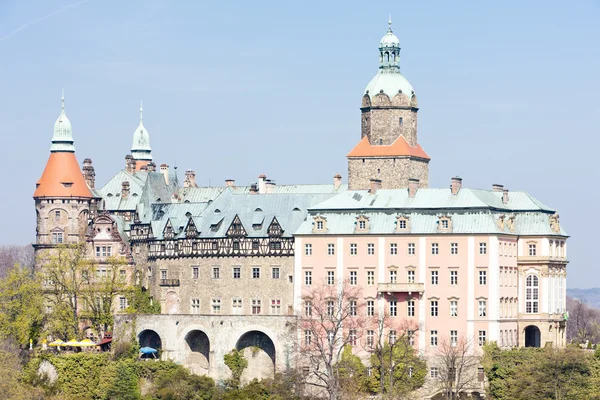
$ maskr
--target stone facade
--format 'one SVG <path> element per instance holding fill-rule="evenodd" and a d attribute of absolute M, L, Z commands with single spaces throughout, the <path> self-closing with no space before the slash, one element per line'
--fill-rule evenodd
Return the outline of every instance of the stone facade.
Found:
<path fill-rule="evenodd" d="M 381 93 L 376 95 L 372 103 L 369 95 L 364 95 L 361 108 L 361 137 L 367 136 L 371 145 L 383 145 L 388 146 L 394 143 L 398 137 L 403 136 L 411 146 L 417 146 L 417 115 L 416 98 L 412 103 L 406 94 L 398 93 L 392 100 L 385 94 Z"/>
<path fill-rule="evenodd" d="M 408 157 L 366 157 L 362 158 L 348 158 L 348 174 L 349 190 L 369 189 L 371 179 L 377 179 L 381 180 L 381 188 L 387 189 L 402 188 L 408 188 L 408 183 L 409 179 L 418 179 L 420 187 L 428 187 L 428 160 L 419 159 Z"/>

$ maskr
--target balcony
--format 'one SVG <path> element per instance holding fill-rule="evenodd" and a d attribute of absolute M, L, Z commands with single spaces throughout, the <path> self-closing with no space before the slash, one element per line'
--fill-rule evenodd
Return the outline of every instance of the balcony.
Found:
<path fill-rule="evenodd" d="M 397 293 L 409 293 L 407 294 L 417 293 L 422 294 L 424 291 L 424 283 L 378 283 L 378 292 Z"/>
<path fill-rule="evenodd" d="M 159 285 L 162 286 L 171 287 L 180 286 L 180 280 L 178 279 L 160 279 L 160 281 Z"/>

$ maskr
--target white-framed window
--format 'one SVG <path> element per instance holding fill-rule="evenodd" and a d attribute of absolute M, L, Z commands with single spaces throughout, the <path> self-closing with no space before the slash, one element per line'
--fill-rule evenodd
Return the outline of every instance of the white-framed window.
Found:
<path fill-rule="evenodd" d="M 329 256 L 335 255 L 335 244 L 331 243 L 330 243 L 326 246 L 328 246 L 328 255 L 331 255 Z"/>
<path fill-rule="evenodd" d="M 450 342 L 451 346 L 456 346 L 458 341 L 458 334 L 456 330 L 451 330 L 450 333 Z"/>
<path fill-rule="evenodd" d="M 431 300 L 430 303 L 430 315 L 433 316 L 437 317 L 438 315 L 438 301 L 436 300 Z"/>
<path fill-rule="evenodd" d="M 395 300 L 391 300 L 389 303 L 389 310 L 390 316 L 394 317 L 397 316 L 397 301 Z"/>
<path fill-rule="evenodd" d="M 430 377 L 433 378 L 438 378 L 439 375 L 439 371 L 438 367 L 430 367 Z"/>
<path fill-rule="evenodd" d="M 374 331 L 372 330 L 367 330 L 367 346 L 372 347 L 373 347 L 374 343 Z"/>
<path fill-rule="evenodd" d="M 415 271 L 413 270 L 408 270 L 407 273 L 407 282 L 410 283 L 414 283 L 415 281 Z"/>
<path fill-rule="evenodd" d="M 413 300 L 408 300 L 407 303 L 407 316 L 412 317 L 416 316 L 415 315 L 415 301 Z"/>
<path fill-rule="evenodd" d="M 446 219 L 442 219 L 441 222 L 441 229 L 448 229 L 449 225 L 449 221 Z"/>
<path fill-rule="evenodd" d="M 241 313 L 242 304 L 242 298 L 238 297 L 234 297 L 233 299 L 232 297 L 232 306 L 234 310 L 234 313 Z"/>
<path fill-rule="evenodd" d="M 272 279 L 279 279 L 280 277 L 280 268 L 278 267 L 272 267 L 271 272 L 272 270 Z"/>
<path fill-rule="evenodd" d="M 396 330 L 391 330 L 390 329 L 388 338 L 389 337 L 388 341 L 391 345 L 395 344 L 395 343 L 397 339 L 397 334 Z"/>
<path fill-rule="evenodd" d="M 396 283 L 397 281 L 397 271 L 395 270 L 391 270 L 390 269 L 389 274 L 390 283 Z"/>
<path fill-rule="evenodd" d="M 59 221 L 61 216 L 60 210 L 56 210 L 55 213 L 55 217 L 54 219 L 55 221 Z"/>
<path fill-rule="evenodd" d="M 323 221 L 318 221 L 316 222 L 317 230 L 323 230 L 324 226 L 324 225 Z"/>
<path fill-rule="evenodd" d="M 306 243 L 305 246 L 305 255 L 307 256 L 311 256 L 312 254 L 312 244 L 308 243 Z"/>
<path fill-rule="evenodd" d="M 538 313 L 539 299 L 539 280 L 537 276 L 533 275 L 529 275 L 526 279 L 526 313 Z"/>
<path fill-rule="evenodd" d="M 62 244 L 63 242 L 63 233 L 61 232 L 52 232 L 52 244 Z"/>
<path fill-rule="evenodd" d="M 374 300 L 367 300 L 367 316 L 374 316 Z"/>
<path fill-rule="evenodd" d="M 528 248 L 529 252 L 528 251 L 529 256 L 536 256 L 537 251 L 536 244 L 529 244 Z"/>
<path fill-rule="evenodd" d="M 328 271 L 327 272 L 327 285 L 332 286 L 335 284 L 335 271 L 331 270 L 330 270 Z"/>
<path fill-rule="evenodd" d="M 233 278 L 236 279 L 240 279 L 241 277 L 241 268 L 240 266 L 237 266 L 233 267 Z"/>
<path fill-rule="evenodd" d="M 365 230 L 366 228 L 366 221 L 364 220 L 360 220 L 358 221 L 359 229 L 361 230 Z"/>
<path fill-rule="evenodd" d="M 438 243 L 432 243 L 431 246 L 431 253 L 432 255 L 436 255 L 439 254 L 439 247 Z"/>
<path fill-rule="evenodd" d="M 485 345 L 486 341 L 486 331 L 484 330 L 479 330 L 478 335 L 478 345 L 481 347 Z"/>
<path fill-rule="evenodd" d="M 450 271 L 450 284 L 453 285 L 457 285 L 458 283 L 458 271 L 454 270 Z"/>
<path fill-rule="evenodd" d="M 305 316 L 312 316 L 312 302 L 308 300 L 306 302 L 305 300 L 304 306 Z"/>
<path fill-rule="evenodd" d="M 431 273 L 431 284 L 434 285 L 438 285 L 439 281 L 439 271 L 435 270 L 432 270 Z"/>
<path fill-rule="evenodd" d="M 357 244 L 355 243 L 351 243 L 350 246 L 350 255 L 355 256 L 353 255 L 357 255 Z"/>
<path fill-rule="evenodd" d="M 219 298 L 212 298 L 211 309 L 212 307 L 212 314 L 221 314 L 221 299 Z"/>
<path fill-rule="evenodd" d="M 355 346 L 357 345 L 357 334 L 356 329 L 350 329 L 349 332 L 349 337 L 348 335 L 349 343 L 350 345 Z"/>
<path fill-rule="evenodd" d="M 393 255 L 397 255 L 397 252 L 398 248 L 396 243 L 390 243 L 390 254 Z"/>
<path fill-rule="evenodd" d="M 350 285 L 355 286 L 357 285 L 357 271 L 350 271 L 350 275 L 349 280 Z"/>
<path fill-rule="evenodd" d="M 252 303 L 251 301 L 252 307 L 252 314 L 255 315 L 261 314 L 261 299 L 252 299 Z"/>
<path fill-rule="evenodd" d="M 479 273 L 479 284 L 482 285 L 486 285 L 487 283 L 487 272 L 484 270 L 480 270 Z"/>
<path fill-rule="evenodd" d="M 351 300 L 350 301 L 350 311 L 349 309 L 350 316 L 357 316 L 357 300 L 353 299 Z"/>
<path fill-rule="evenodd" d="M 305 271 L 305 286 L 311 286 L 312 284 L 312 271 Z"/>
<path fill-rule="evenodd" d="M 252 267 L 252 278 L 255 279 L 259 279 L 260 277 L 260 267 Z"/>
<path fill-rule="evenodd" d="M 458 315 L 458 301 L 456 300 L 451 300 L 450 303 L 450 316 L 453 317 L 457 317 Z"/>
<path fill-rule="evenodd" d="M 163 280 L 167 279 L 167 270 L 164 269 L 160 271 L 162 281 Z"/>
<path fill-rule="evenodd" d="M 434 347 L 438 345 L 438 331 L 436 330 L 431 330 L 430 333 L 430 342 L 431 346 L 435 346 Z"/>
<path fill-rule="evenodd" d="M 328 317 L 332 317 L 334 315 L 335 305 L 334 300 L 327 300 L 326 303 L 326 312 Z"/>
<path fill-rule="evenodd" d="M 281 300 L 279 299 L 272 299 L 271 302 L 271 314 L 276 315 L 282 314 L 281 313 Z"/>
<path fill-rule="evenodd" d="M 374 255 L 375 253 L 375 244 L 373 243 L 368 243 L 367 246 L 367 254 L 370 255 Z"/>
<path fill-rule="evenodd" d="M 407 227 L 407 221 L 403 219 L 399 219 L 398 222 L 398 228 L 401 229 L 406 229 Z"/>
<path fill-rule="evenodd" d="M 369 270 L 371 271 L 367 271 L 367 285 L 370 286 L 374 285 L 375 277 L 375 271 Z"/>
<path fill-rule="evenodd" d="M 196 298 L 192 298 L 191 301 L 191 314 L 200 314 L 200 299 Z"/>
<path fill-rule="evenodd" d="M 480 242 L 479 245 L 479 253 L 480 255 L 484 255 L 487 254 L 487 243 L 483 242 Z"/>
<path fill-rule="evenodd" d="M 408 255 L 414 255 L 415 253 L 415 243 L 408 243 L 408 249 L 407 247 L 408 253 Z"/>
<path fill-rule="evenodd" d="M 192 279 L 199 279 L 199 267 L 197 266 L 193 266 L 192 269 Z"/>
<path fill-rule="evenodd" d="M 457 255 L 458 253 L 458 243 L 454 242 L 452 243 L 451 244 L 451 254 L 453 255 Z"/>
<path fill-rule="evenodd" d="M 305 330 L 304 333 L 304 344 L 307 346 L 311 345 L 312 341 L 312 331 L 310 330 Z"/>
<path fill-rule="evenodd" d="M 122 296 L 120 297 L 119 298 L 119 309 L 122 311 L 126 310 L 128 305 L 127 298 L 123 296 Z"/>
<path fill-rule="evenodd" d="M 215 279 L 219 279 L 220 277 L 220 268 L 218 267 L 213 267 L 212 270 L 212 278 Z"/>
<path fill-rule="evenodd" d="M 487 302 L 484 300 L 479 300 L 478 303 L 478 316 L 481 317 L 485 317 L 487 313 Z"/>

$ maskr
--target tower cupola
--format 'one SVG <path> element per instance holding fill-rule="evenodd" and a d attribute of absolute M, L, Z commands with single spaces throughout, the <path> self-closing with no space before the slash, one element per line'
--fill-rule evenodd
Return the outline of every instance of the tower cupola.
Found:
<path fill-rule="evenodd" d="M 149 135 L 143 124 L 143 108 L 141 103 L 140 110 L 140 120 L 139 124 L 134 133 L 133 138 L 133 142 L 131 150 L 132 155 L 134 160 L 145 161 L 152 161 L 151 149 Z"/>
<path fill-rule="evenodd" d="M 54 131 L 51 148 L 50 147 L 51 152 L 74 152 L 75 150 L 71 124 L 65 113 L 65 103 L 64 90 L 61 99 L 61 112 L 54 126 Z"/>

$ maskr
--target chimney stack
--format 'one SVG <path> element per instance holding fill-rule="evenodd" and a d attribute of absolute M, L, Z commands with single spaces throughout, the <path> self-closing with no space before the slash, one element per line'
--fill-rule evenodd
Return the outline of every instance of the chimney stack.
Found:
<path fill-rule="evenodd" d="M 197 187 L 196 180 L 196 175 L 195 171 L 189 169 L 185 171 L 184 187 Z"/>
<path fill-rule="evenodd" d="M 156 164 L 153 162 L 149 162 L 146 166 L 148 172 L 155 172 L 156 170 Z"/>
<path fill-rule="evenodd" d="M 168 165 L 163 163 L 163 164 L 160 165 L 160 172 L 162 173 L 166 184 L 169 185 L 169 167 Z"/>
<path fill-rule="evenodd" d="M 414 198 L 416 195 L 417 191 L 419 187 L 419 179 L 411 178 L 409 178 L 408 181 L 408 190 L 409 196 L 410 198 Z"/>
<path fill-rule="evenodd" d="M 135 160 L 134 160 L 132 155 L 129 154 L 125 156 L 126 166 L 126 171 L 129 173 L 133 174 L 135 171 Z"/>
<path fill-rule="evenodd" d="M 265 183 L 266 183 L 266 193 L 269 194 L 273 192 L 273 187 L 275 186 L 275 182 L 271 180 L 267 179 Z"/>
<path fill-rule="evenodd" d="M 509 190 L 507 189 L 503 189 L 502 194 L 502 203 L 504 204 L 508 204 L 509 200 Z"/>
<path fill-rule="evenodd" d="M 382 180 L 373 178 L 371 179 L 370 180 L 370 188 L 369 192 L 370 194 L 374 194 L 378 191 L 377 190 L 381 189 L 381 181 Z"/>
<path fill-rule="evenodd" d="M 251 184 L 249 191 L 250 194 L 257 194 L 258 192 L 257 185 L 258 184 L 255 183 Z"/>
<path fill-rule="evenodd" d="M 130 185 L 129 181 L 123 181 L 122 184 L 122 189 L 121 196 L 122 198 L 126 198 L 129 196 L 130 190 Z"/>
<path fill-rule="evenodd" d="M 457 195 L 460 190 L 462 186 L 462 178 L 461 178 L 458 176 L 454 177 L 453 177 L 451 181 L 451 191 L 453 195 Z"/>
<path fill-rule="evenodd" d="M 340 174 L 336 174 L 334 177 L 334 189 L 337 190 L 341 186 L 342 182 L 342 177 Z"/>
<path fill-rule="evenodd" d="M 95 187 L 95 170 L 93 166 L 92 165 L 92 160 L 89 158 L 85 158 L 83 164 L 83 169 L 82 167 L 84 178 L 89 188 L 94 189 Z"/>
<path fill-rule="evenodd" d="M 503 190 L 503 185 L 499 184 L 493 184 L 492 187 L 492 191 L 495 192 L 502 192 Z"/>
<path fill-rule="evenodd" d="M 225 182 L 226 187 L 235 187 L 235 180 L 233 179 L 226 179 Z"/>
<path fill-rule="evenodd" d="M 266 192 L 266 175 L 262 174 L 258 176 L 258 193 L 261 194 L 265 194 Z"/>

